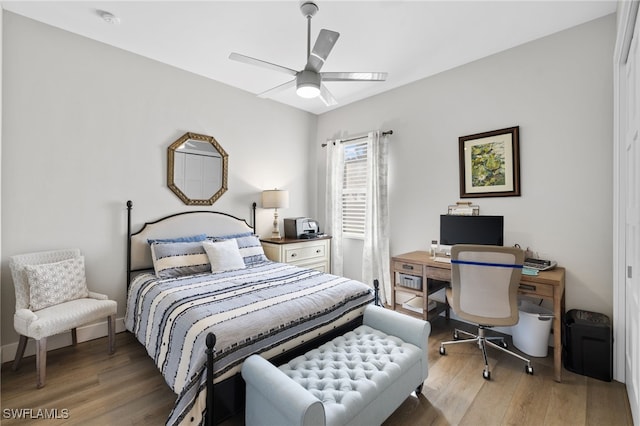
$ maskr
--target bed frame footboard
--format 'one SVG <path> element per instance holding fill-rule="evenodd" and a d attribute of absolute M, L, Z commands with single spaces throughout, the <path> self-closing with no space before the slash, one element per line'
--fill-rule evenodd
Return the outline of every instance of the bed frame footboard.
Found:
<path fill-rule="evenodd" d="M 214 386 L 213 382 L 214 378 L 213 362 L 214 354 L 214 349 L 216 342 L 216 335 L 210 332 L 206 337 L 206 344 L 207 348 L 206 351 L 207 359 L 206 363 L 207 367 L 207 402 L 205 426 L 214 426 Z"/>

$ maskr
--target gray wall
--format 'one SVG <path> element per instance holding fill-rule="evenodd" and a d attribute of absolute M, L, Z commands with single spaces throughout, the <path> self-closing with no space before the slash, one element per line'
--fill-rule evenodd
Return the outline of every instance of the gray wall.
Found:
<path fill-rule="evenodd" d="M 566 308 L 583 308 L 612 315 L 612 114 L 612 57 L 615 34 L 615 17 L 610 16 L 552 35 L 322 115 L 318 119 L 318 144 L 328 138 L 362 133 L 371 129 L 394 130 L 390 142 L 390 203 L 392 255 L 414 250 L 427 250 L 431 239 L 439 239 L 439 216 L 459 198 L 458 137 L 513 126 L 520 126 L 522 197 L 472 199 L 480 208 L 480 214 L 505 215 L 505 245 L 519 244 L 556 260 L 566 268 Z M 362 241 L 345 241 L 345 275 L 360 278 Z M 318 200 L 324 195 L 324 151 L 316 144 Z"/>
<path fill-rule="evenodd" d="M 310 185 L 308 141 L 315 135 L 315 116 L 133 54 L 10 13 L 4 12 L 4 121 L 2 149 L 2 344 L 17 342 L 17 336 L 13 330 L 14 291 L 8 266 L 8 257 L 17 253 L 79 246 L 85 256 L 90 290 L 101 292 L 118 301 L 120 318 L 125 308 L 125 273 L 126 199 L 134 200 L 133 222 L 135 226 L 164 215 L 200 207 L 186 207 L 166 186 L 166 152 L 169 145 L 187 131 L 214 136 L 229 155 L 229 189 L 212 208 L 249 219 L 251 201 L 259 202 L 262 189 L 285 188 L 290 191 L 291 207 L 281 211 L 281 217 L 309 215 L 308 194 Z M 274 211 L 258 209 L 258 233 L 269 234 Z"/>
<path fill-rule="evenodd" d="M 322 219 L 324 184 L 324 152 L 319 146 L 326 138 L 365 132 L 377 128 L 395 130 L 391 140 L 391 253 L 427 248 L 431 239 L 438 238 L 438 216 L 458 199 L 458 136 L 519 125 L 521 132 L 522 197 L 477 199 L 482 214 L 504 214 L 506 225 L 506 243 L 528 246 L 567 267 L 567 305 L 611 314 L 611 222 L 612 54 L 615 18 L 607 17 L 443 73 L 317 117 L 177 69 L 8 13 L 4 13 L 2 162 L 1 166 L 2 244 L 1 329 L 3 346 L 18 341 L 13 328 L 14 296 L 7 261 L 12 254 L 63 247 L 80 247 L 86 256 L 90 287 L 117 300 L 121 316 L 125 305 L 125 267 L 126 199 L 134 200 L 134 227 L 149 219 L 188 209 L 166 186 L 166 147 L 187 130 L 214 136 L 230 156 L 229 190 L 212 208 L 248 218 L 250 202 L 258 201 L 261 190 L 277 187 L 290 190 L 291 208 L 280 212 L 281 217 L 310 215 Z M 359 277 L 361 241 L 348 241 L 345 263 L 347 275 Z M 268 234 L 273 212 L 258 209 L 258 233 Z"/>

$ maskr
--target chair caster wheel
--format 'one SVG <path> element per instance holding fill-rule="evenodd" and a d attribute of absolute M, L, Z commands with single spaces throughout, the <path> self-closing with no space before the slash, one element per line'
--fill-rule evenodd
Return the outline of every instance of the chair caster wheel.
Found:
<path fill-rule="evenodd" d="M 507 342 L 503 340 L 501 344 L 501 345 L 504 349 L 508 349 L 508 344 Z"/>
<path fill-rule="evenodd" d="M 444 346 L 440 346 L 439 351 L 440 355 L 446 355 L 446 351 Z"/>
<path fill-rule="evenodd" d="M 484 370 L 483 373 L 483 378 L 486 380 L 491 380 L 491 376 L 490 371 Z"/>
<path fill-rule="evenodd" d="M 525 365 L 525 372 L 530 375 L 532 375 L 534 374 L 534 370 L 532 366 L 527 365 L 526 367 Z"/>
<path fill-rule="evenodd" d="M 416 396 L 419 396 L 421 394 L 423 387 L 424 383 L 420 384 L 415 390 Z"/>
<path fill-rule="evenodd" d="M 454 330 L 453 334 L 453 338 L 454 340 L 458 340 L 460 339 L 459 335 L 458 330 Z"/>

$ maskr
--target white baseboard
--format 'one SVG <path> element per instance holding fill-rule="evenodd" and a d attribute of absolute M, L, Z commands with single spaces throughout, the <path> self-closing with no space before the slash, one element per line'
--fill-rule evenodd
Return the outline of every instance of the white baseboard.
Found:
<path fill-rule="evenodd" d="M 77 335 L 78 343 L 87 341 L 107 336 L 108 332 L 107 321 L 100 322 L 88 325 L 77 328 Z M 47 342 L 47 351 L 48 351 L 72 345 L 71 331 L 48 337 Z M 1 346 L 1 363 L 13 361 L 17 350 L 18 342 Z M 29 339 L 25 351 L 24 357 L 35 355 L 35 343 L 33 339 Z M 126 330 L 124 323 L 124 318 L 116 318 L 116 334 Z"/>

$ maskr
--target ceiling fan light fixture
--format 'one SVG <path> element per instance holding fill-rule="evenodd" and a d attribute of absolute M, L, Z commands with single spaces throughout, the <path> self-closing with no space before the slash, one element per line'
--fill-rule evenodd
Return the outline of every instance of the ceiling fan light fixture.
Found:
<path fill-rule="evenodd" d="M 257 95 L 263 98 L 286 89 L 290 89 L 295 85 L 297 95 L 302 98 L 318 98 L 328 107 L 338 104 L 336 100 L 323 82 L 328 81 L 334 82 L 341 81 L 382 81 L 386 80 L 387 73 L 377 72 L 369 72 L 365 73 L 355 72 L 320 72 L 323 66 L 340 35 L 338 32 L 325 29 L 321 29 L 316 39 L 313 49 L 311 49 L 311 19 L 318 11 L 318 7 L 314 0 L 299 0 L 301 13 L 307 18 L 307 62 L 303 70 L 299 71 L 269 62 L 233 52 L 229 55 L 229 59 L 273 70 L 296 77 Z"/>
<path fill-rule="evenodd" d="M 306 84 L 304 85 L 298 85 L 297 89 L 296 90 L 297 95 L 304 98 L 314 98 L 320 95 L 320 88 L 311 84 Z"/>
<path fill-rule="evenodd" d="M 320 75 L 321 74 L 306 70 L 299 73 L 296 79 L 296 92 L 298 96 L 305 98 L 314 98 L 320 95 L 320 89 L 321 79 Z"/>

